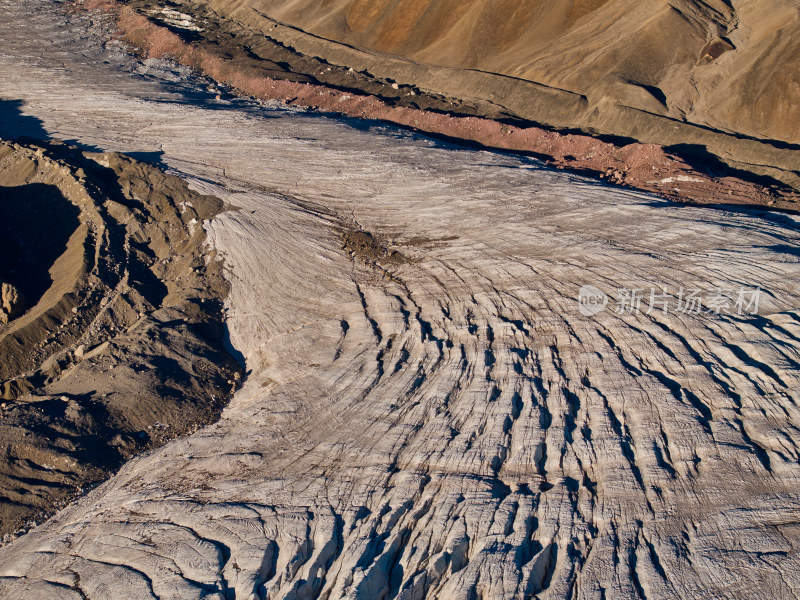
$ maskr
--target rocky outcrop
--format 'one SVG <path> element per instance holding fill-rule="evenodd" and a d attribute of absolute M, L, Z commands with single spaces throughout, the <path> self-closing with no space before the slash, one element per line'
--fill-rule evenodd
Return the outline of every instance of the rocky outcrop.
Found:
<path fill-rule="evenodd" d="M 23 297 L 18 289 L 9 283 L 5 282 L 0 282 L 0 325 L 6 324 L 20 315 L 24 312 L 26 305 Z"/>

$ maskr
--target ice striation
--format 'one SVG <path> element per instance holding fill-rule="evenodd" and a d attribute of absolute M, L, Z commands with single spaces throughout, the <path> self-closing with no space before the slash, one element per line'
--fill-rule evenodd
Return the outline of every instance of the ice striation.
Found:
<path fill-rule="evenodd" d="M 200 95 L 186 101 L 192 81 L 163 63 L 140 65 L 113 51 L 67 52 L 73 43 L 92 47 L 92 37 L 76 42 L 36 2 L 2 3 L 2 8 L 54 41 L 43 55 L 33 42 L 1 43 L 0 82 L 3 97 L 24 100 L 18 125 L 35 116 L 49 135 L 104 149 L 153 154 L 202 192 L 216 194 L 235 208 L 213 221 L 208 235 L 225 258 L 232 287 L 228 306 L 231 343 L 245 359 L 249 375 L 218 423 L 130 462 L 116 476 L 33 531 L 0 549 L 0 597 L 71 599 L 501 599 L 796 598 L 800 590 L 800 475 L 798 217 L 686 207 L 543 168 L 533 160 L 460 148 L 387 127 Z M 651 289 L 762 290 L 758 314 L 648 310 Z M 577 298 L 583 285 L 592 285 L 612 296 L 607 309 L 591 317 L 580 313 Z M 640 313 L 617 312 L 616 289 L 643 289 Z M 11 25 L 3 23 L 0 39 L 14 39 Z"/>

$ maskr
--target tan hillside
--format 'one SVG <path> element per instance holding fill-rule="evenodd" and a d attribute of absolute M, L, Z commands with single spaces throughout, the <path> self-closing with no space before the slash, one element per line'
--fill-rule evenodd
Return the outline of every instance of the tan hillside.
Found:
<path fill-rule="evenodd" d="M 641 1 L 625 0 L 313 0 L 209 0 L 205 3 L 221 15 L 268 33 L 301 51 L 400 81 L 456 97 L 489 100 L 507 109 L 511 114 L 561 128 L 574 127 L 666 145 L 689 144 L 704 146 L 730 164 L 778 167 L 789 181 L 800 168 L 795 152 L 780 149 L 800 142 L 800 3 L 795 0 L 758 1 L 696 0 Z M 767 145 L 732 139 L 730 135 L 781 142 Z M 476 70 L 517 79 L 489 78 Z M 277 25 L 271 19 L 311 35 Z"/>

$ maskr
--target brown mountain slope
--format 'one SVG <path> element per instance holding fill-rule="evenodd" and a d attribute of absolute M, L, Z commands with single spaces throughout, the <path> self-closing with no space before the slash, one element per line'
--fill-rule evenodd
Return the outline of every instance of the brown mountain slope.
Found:
<path fill-rule="evenodd" d="M 291 46 L 299 51 L 452 97 L 492 102 L 512 115 L 560 128 L 576 128 L 666 145 L 689 144 L 706 149 L 732 166 L 771 175 L 797 186 L 800 161 L 794 145 L 800 142 L 800 1 L 776 0 L 767 5 L 757 0 L 676 0 L 644 2 L 629 0 L 225 0 L 181 0 L 184 9 L 202 5 Z"/>

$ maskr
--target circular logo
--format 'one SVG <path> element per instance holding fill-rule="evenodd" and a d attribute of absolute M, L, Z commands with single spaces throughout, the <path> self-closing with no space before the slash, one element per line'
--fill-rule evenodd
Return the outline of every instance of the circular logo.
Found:
<path fill-rule="evenodd" d="M 609 300 L 605 293 L 593 286 L 589 285 L 585 285 L 579 290 L 578 302 L 580 313 L 585 316 L 594 316 L 606 309 Z"/>

